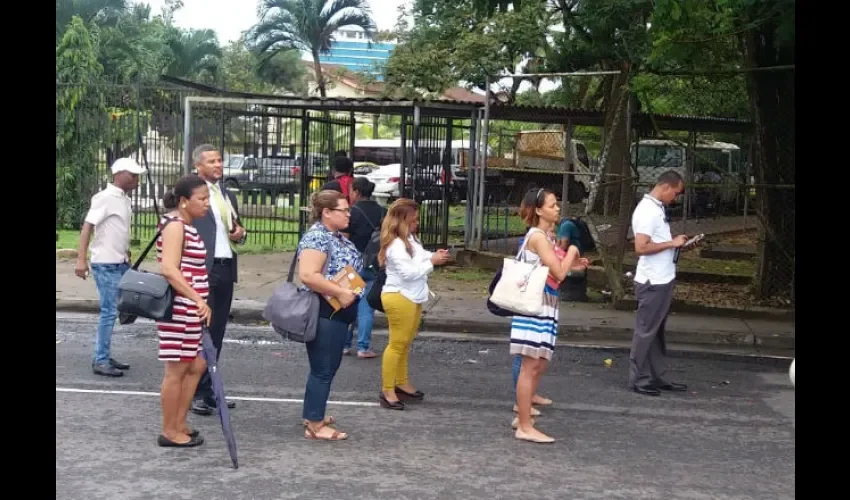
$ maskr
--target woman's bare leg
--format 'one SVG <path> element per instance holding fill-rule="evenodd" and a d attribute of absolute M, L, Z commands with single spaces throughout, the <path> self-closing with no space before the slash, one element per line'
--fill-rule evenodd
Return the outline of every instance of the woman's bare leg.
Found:
<path fill-rule="evenodd" d="M 180 420 L 181 399 L 183 384 L 190 367 L 188 363 L 167 361 L 165 365 L 165 371 L 161 388 L 162 426 L 162 435 L 171 441 L 182 444 L 190 441 L 189 436 L 183 433 L 182 424 Z"/>
<path fill-rule="evenodd" d="M 188 412 L 200 379 L 207 367 L 206 362 L 200 352 L 197 357 L 190 363 L 186 363 L 189 367 L 183 381 L 181 390 L 180 405 L 178 417 L 178 427 L 183 433 L 187 434 L 192 430 L 188 428 L 187 419 Z"/>

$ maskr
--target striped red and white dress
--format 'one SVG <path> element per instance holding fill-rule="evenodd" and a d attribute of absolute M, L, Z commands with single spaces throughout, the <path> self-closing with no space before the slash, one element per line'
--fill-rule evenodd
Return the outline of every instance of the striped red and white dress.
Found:
<path fill-rule="evenodd" d="M 196 302 L 180 294 L 175 291 L 175 297 L 171 321 L 156 321 L 159 338 L 159 361 L 193 361 L 201 349 L 201 320 L 198 316 Z M 184 278 L 205 300 L 209 294 L 208 272 L 205 263 L 207 252 L 203 241 L 194 226 L 185 223 L 180 217 L 166 215 L 159 221 L 158 230 L 168 218 L 183 222 L 184 234 L 184 246 L 180 266 Z M 162 255 L 162 234 L 156 241 L 157 261 L 161 263 Z"/>

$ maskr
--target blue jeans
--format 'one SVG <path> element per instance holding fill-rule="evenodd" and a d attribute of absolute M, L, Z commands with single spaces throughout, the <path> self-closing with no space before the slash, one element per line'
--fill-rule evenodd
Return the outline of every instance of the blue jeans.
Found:
<path fill-rule="evenodd" d="M 358 332 L 357 348 L 358 352 L 364 352 L 369 350 L 374 319 L 374 310 L 370 307 L 366 298 L 377 278 L 369 271 L 364 270 L 361 275 L 366 283 L 366 287 L 362 296 L 358 303 L 357 319 L 356 323 L 352 323 L 346 335 L 345 348 L 350 349 L 352 345 L 353 335 L 355 324 Z"/>
<path fill-rule="evenodd" d="M 128 263 L 114 264 L 107 264 L 91 263 L 92 272 L 99 296 L 100 308 L 95 347 L 94 364 L 108 363 L 111 356 L 111 338 L 115 322 L 118 315 L 117 307 L 118 293 L 118 285 L 123 275 L 130 267 Z"/>
<path fill-rule="evenodd" d="M 313 341 L 306 343 L 310 369 L 305 392 L 302 418 L 315 422 L 322 421 L 325 417 L 326 406 L 330 394 L 331 384 L 341 363 L 343 347 L 349 326 L 347 323 L 335 321 L 319 317 L 316 336 Z"/>
<path fill-rule="evenodd" d="M 516 394 L 516 388 L 521 368 L 522 362 L 522 355 L 515 355 L 513 361 L 512 372 L 514 393 Z"/>

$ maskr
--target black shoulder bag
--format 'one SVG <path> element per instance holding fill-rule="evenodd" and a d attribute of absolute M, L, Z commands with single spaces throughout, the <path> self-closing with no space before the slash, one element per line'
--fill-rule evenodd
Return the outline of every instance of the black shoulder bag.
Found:
<path fill-rule="evenodd" d="M 121 324 L 129 324 L 135 322 L 136 316 L 156 320 L 166 320 L 171 319 L 175 295 L 173 288 L 163 275 L 156 273 L 152 273 L 138 269 L 166 226 L 175 219 L 169 218 L 157 232 L 147 247 L 142 253 L 132 267 L 122 277 L 118 286 L 118 298 L 117 309 L 120 313 L 119 318 Z M 181 261 L 182 259 L 182 249 L 185 245 L 185 237 L 181 249 Z"/>

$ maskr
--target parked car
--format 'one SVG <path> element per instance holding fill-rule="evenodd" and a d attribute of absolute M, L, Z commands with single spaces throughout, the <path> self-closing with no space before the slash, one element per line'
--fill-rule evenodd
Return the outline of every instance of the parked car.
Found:
<path fill-rule="evenodd" d="M 379 167 L 365 177 L 376 185 L 372 195 L 381 203 L 390 203 L 401 196 L 400 187 L 400 175 L 401 165 L 397 163 Z M 442 199 L 444 188 L 437 178 L 437 174 L 420 172 L 417 176 L 407 175 L 406 186 L 413 187 L 414 196 L 417 201 Z"/>

